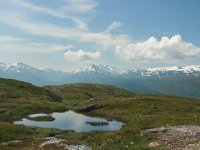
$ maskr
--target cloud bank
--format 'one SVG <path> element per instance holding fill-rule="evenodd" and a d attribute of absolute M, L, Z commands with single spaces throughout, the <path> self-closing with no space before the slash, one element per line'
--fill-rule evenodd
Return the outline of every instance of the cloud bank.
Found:
<path fill-rule="evenodd" d="M 87 52 L 82 50 L 74 51 L 68 50 L 70 51 L 65 52 L 64 55 L 65 59 L 73 61 L 78 61 L 76 60 L 81 61 L 87 61 L 99 59 L 101 57 L 101 53 L 99 52 Z"/>
<path fill-rule="evenodd" d="M 122 46 L 118 45 L 115 50 L 116 54 L 121 58 L 134 61 L 150 60 L 154 60 L 154 61 L 158 60 L 173 59 L 183 59 L 187 57 L 194 57 L 200 54 L 200 48 L 195 46 L 191 43 L 190 43 L 183 41 L 181 36 L 179 35 L 175 35 L 170 38 L 166 37 L 162 37 L 160 41 L 154 37 L 151 37 L 147 40 L 143 42 L 135 43 L 131 43 L 125 46 Z"/>

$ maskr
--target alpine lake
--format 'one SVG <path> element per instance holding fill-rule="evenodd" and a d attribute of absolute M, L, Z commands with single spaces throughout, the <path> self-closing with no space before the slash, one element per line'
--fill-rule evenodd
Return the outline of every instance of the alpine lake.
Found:
<path fill-rule="evenodd" d="M 83 114 L 80 114 L 76 112 L 69 110 L 70 111 L 62 112 L 56 112 L 49 114 L 42 113 L 36 114 L 32 114 L 27 117 L 22 119 L 23 120 L 15 121 L 14 124 L 18 124 L 28 126 L 33 126 L 45 128 L 54 128 L 64 130 L 74 130 L 75 132 L 79 132 L 98 131 L 112 131 L 119 130 L 124 124 L 125 123 L 115 120 L 102 118 L 94 117 L 87 116 Z"/>

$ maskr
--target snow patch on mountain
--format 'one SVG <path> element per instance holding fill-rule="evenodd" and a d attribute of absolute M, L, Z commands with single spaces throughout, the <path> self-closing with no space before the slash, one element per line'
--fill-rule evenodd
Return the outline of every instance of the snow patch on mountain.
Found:
<path fill-rule="evenodd" d="M 6 64 L 4 63 L 0 63 L 0 67 L 1 71 L 8 71 L 19 72 L 17 73 L 24 71 L 24 70 L 29 71 L 27 70 L 36 71 L 40 69 L 37 69 L 21 62 L 18 63 L 10 63 Z"/>
<path fill-rule="evenodd" d="M 146 74 L 151 75 L 158 75 L 167 73 L 170 74 L 168 73 L 175 74 L 184 74 L 188 75 L 191 74 L 195 75 L 199 74 L 200 76 L 200 66 L 191 65 L 191 66 L 180 67 L 180 66 L 165 67 L 155 68 L 149 68 L 146 70 Z"/>
<path fill-rule="evenodd" d="M 89 65 L 91 66 L 86 66 L 82 68 L 75 70 L 71 70 L 54 69 L 42 68 L 38 68 L 30 67 L 32 66 L 19 62 L 21 63 L 7 63 L 9 64 L 1 63 L 0 61 L 0 71 L 3 72 L 14 72 L 18 73 L 29 72 L 41 72 L 51 73 L 53 72 L 57 74 L 83 74 L 92 74 L 97 73 L 95 74 L 110 75 L 127 75 L 131 74 L 133 76 L 135 75 L 143 77 L 155 76 L 166 75 L 170 75 L 168 74 L 175 75 L 180 75 L 178 74 L 187 75 L 191 75 L 200 76 L 200 66 L 196 65 L 187 66 L 183 67 L 178 66 L 166 67 L 153 68 L 143 69 L 136 69 L 125 71 L 121 71 L 114 67 L 108 65 L 104 65 L 100 64 L 99 65 L 95 64 Z"/>
<path fill-rule="evenodd" d="M 79 69 L 75 71 L 72 72 L 75 73 L 93 73 L 108 74 L 120 74 L 121 72 L 117 69 L 113 67 L 112 66 L 99 64 L 100 65 L 93 64 L 92 65 L 83 67 L 84 68 Z"/>
<path fill-rule="evenodd" d="M 196 71 L 196 72 L 200 72 L 200 66 L 191 65 L 191 66 L 180 67 L 180 66 L 167 67 L 153 68 L 148 68 L 147 71 L 152 72 L 161 71 L 159 72 L 172 71 L 176 71 L 188 73 Z"/>

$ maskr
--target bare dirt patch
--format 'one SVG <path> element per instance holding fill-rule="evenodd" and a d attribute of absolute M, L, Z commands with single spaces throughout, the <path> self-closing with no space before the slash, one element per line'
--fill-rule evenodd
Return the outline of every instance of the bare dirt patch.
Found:
<path fill-rule="evenodd" d="M 149 142 L 149 147 L 164 147 L 175 150 L 199 150 L 200 148 L 200 126 L 190 125 L 183 125 L 179 126 L 173 126 L 157 128 L 144 130 L 140 133 L 141 135 L 150 134 L 157 134 L 159 135 L 157 140 L 153 141 L 150 144 Z"/>

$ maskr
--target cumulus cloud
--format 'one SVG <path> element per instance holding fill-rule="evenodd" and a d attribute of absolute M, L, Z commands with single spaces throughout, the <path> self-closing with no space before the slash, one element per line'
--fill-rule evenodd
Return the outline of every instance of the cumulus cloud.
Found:
<path fill-rule="evenodd" d="M 116 54 L 120 57 L 129 60 L 155 60 L 174 59 L 182 59 L 188 57 L 193 57 L 200 54 L 200 48 L 195 46 L 191 43 L 190 43 L 183 41 L 181 36 L 179 35 L 175 35 L 170 38 L 166 37 L 162 37 L 160 41 L 154 37 L 152 37 L 147 40 L 143 42 L 135 43 L 129 43 L 128 45 L 124 46 L 118 45 L 115 50 Z"/>
<path fill-rule="evenodd" d="M 68 51 L 64 53 L 64 57 L 69 60 L 75 61 L 79 60 L 77 61 L 86 61 L 99 59 L 101 57 L 101 53 L 99 52 L 87 52 L 82 50 L 74 51 L 68 50 Z"/>

